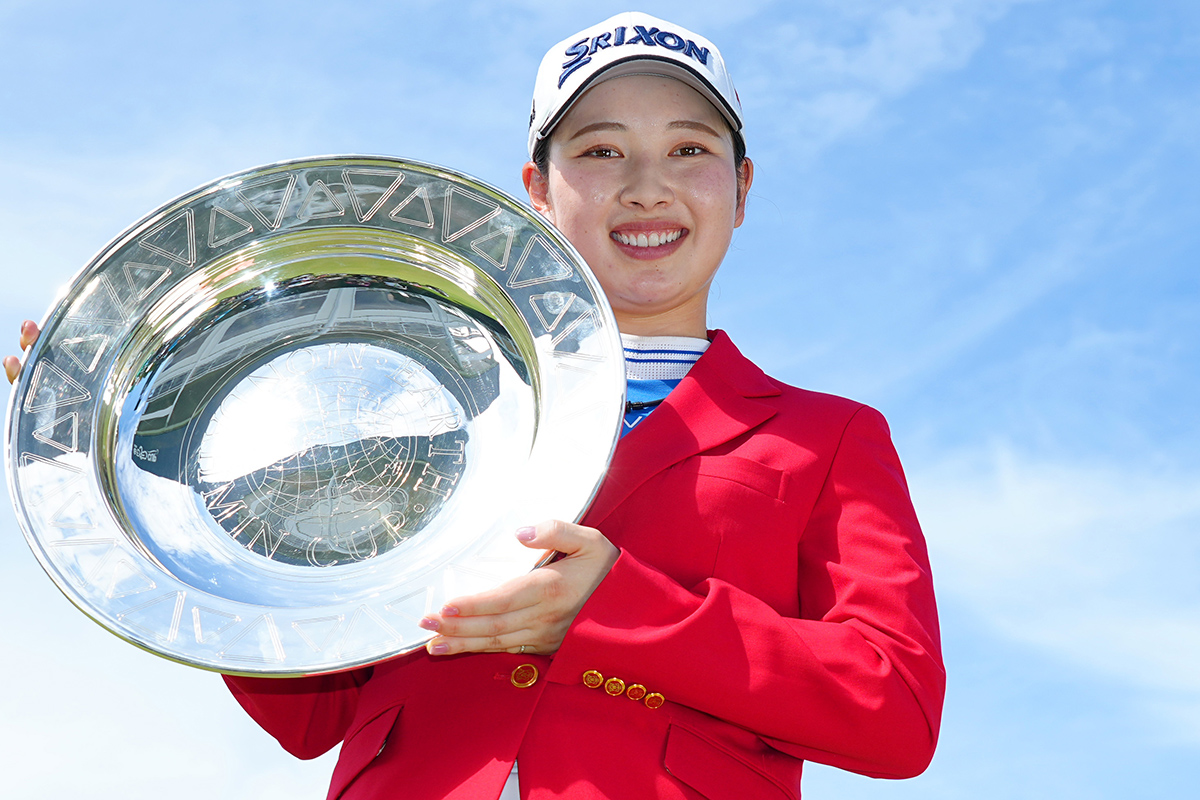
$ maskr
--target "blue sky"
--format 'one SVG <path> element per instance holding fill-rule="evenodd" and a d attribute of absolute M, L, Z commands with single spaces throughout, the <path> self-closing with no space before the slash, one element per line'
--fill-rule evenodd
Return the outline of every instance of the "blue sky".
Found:
<path fill-rule="evenodd" d="M 891 423 L 934 556 L 950 682 L 941 747 L 928 773 L 916 780 L 890 784 L 811 766 L 806 798 L 1174 798 L 1187 795 L 1200 759 L 1200 443 L 1200 187 L 1200 5 L 1183 0 L 1138 4 L 1099 0 L 840 0 L 643 2 L 642 8 L 706 34 L 722 47 L 745 105 L 750 154 L 758 167 L 747 216 L 719 277 L 709 317 L 773 375 L 797 385 L 851 396 L 881 408 Z M 272 161 L 321 153 L 385 153 L 453 166 L 518 194 L 532 75 L 548 45 L 626 6 L 605 2 L 319 2 L 98 3 L 0 0 L 0 277 L 0 331 L 43 313 L 59 288 L 109 239 L 161 203 L 223 174 Z M 215 676 L 165 662 L 124 644 L 77 613 L 39 570 L 10 511 L 0 514 L 0 603 L 10 629 L 0 654 L 0 758 L 10 796 L 48 798 L 322 798 L 332 761 L 294 762 L 242 715 Z"/>

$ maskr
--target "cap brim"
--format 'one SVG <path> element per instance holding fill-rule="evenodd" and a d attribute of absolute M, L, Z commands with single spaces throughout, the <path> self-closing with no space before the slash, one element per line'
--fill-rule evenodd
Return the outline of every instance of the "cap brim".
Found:
<path fill-rule="evenodd" d="M 724 117 L 734 134 L 740 139 L 742 124 L 737 113 L 703 74 L 675 60 L 656 56 L 643 54 L 615 61 L 592 75 L 576 89 L 558 111 L 541 126 L 534 141 L 544 139 L 557 125 L 587 90 L 604 81 L 631 75 L 653 75 L 677 79 L 701 93 Z"/>

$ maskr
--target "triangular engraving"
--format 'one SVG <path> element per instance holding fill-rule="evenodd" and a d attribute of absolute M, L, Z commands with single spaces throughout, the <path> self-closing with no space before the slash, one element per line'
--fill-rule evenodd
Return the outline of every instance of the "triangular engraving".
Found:
<path fill-rule="evenodd" d="M 573 320 L 552 338 L 552 348 L 556 348 L 570 336 L 580 339 L 594 332 L 600 326 L 600 317 L 596 309 L 590 309 Z"/>
<path fill-rule="evenodd" d="M 166 266 L 145 264 L 136 262 L 128 262 L 123 265 L 123 271 L 135 301 L 142 301 L 151 294 L 171 273 L 171 268 Z"/>
<path fill-rule="evenodd" d="M 24 407 L 25 411 L 31 412 L 61 407 L 87 401 L 92 398 L 89 391 L 49 361 L 40 361 L 35 369 Z"/>
<path fill-rule="evenodd" d="M 516 267 L 508 282 L 509 288 L 517 288 L 569 278 L 573 275 L 573 270 L 551 247 L 548 241 L 539 234 L 530 238 L 524 249 Z"/>
<path fill-rule="evenodd" d="M 378 212 L 404 181 L 404 173 L 392 170 L 370 169 L 364 168 L 358 169 L 344 168 L 342 174 L 343 180 L 347 188 L 355 215 L 360 222 L 367 222 Z"/>
<path fill-rule="evenodd" d="M 118 620 L 131 627 L 158 638 L 168 643 L 173 642 L 177 637 L 183 612 L 185 595 L 185 591 L 173 591 L 127 610 L 116 616 Z"/>
<path fill-rule="evenodd" d="M 577 296 L 571 292 L 551 292 L 543 294 L 530 296 L 530 302 L 537 317 L 547 332 L 552 332 L 570 311 Z"/>
<path fill-rule="evenodd" d="M 297 179 L 292 173 L 279 176 L 271 176 L 243 186 L 236 191 L 236 195 L 255 216 L 270 230 L 275 230 L 281 225 Z"/>
<path fill-rule="evenodd" d="M 139 238 L 138 242 L 143 248 L 183 265 L 194 266 L 196 259 L 195 224 L 193 210 L 188 208 L 170 217 Z"/>
<path fill-rule="evenodd" d="M 313 219 L 337 217 L 345 215 L 345 207 L 337 198 L 333 192 L 322 180 L 318 179 L 310 187 L 297 213 L 297 217 L 301 219 Z"/>
<path fill-rule="evenodd" d="M 241 237 L 254 232 L 253 225 L 247 221 L 220 207 L 214 205 L 210 212 L 208 242 L 210 248 L 220 247 Z"/>
<path fill-rule="evenodd" d="M 500 269 L 505 269 L 510 255 L 515 232 L 514 228 L 510 226 L 505 226 L 496 231 L 474 240 L 469 243 L 469 248 Z"/>
<path fill-rule="evenodd" d="M 108 275 L 100 275 L 91 282 L 86 290 L 77 299 L 68 315 L 69 319 L 86 322 L 93 322 L 105 324 L 122 325 L 128 321 L 128 312 L 124 303 Z"/>
<path fill-rule="evenodd" d="M 242 620 L 238 615 L 201 606 L 193 606 L 192 611 L 193 629 L 196 642 L 200 644 L 207 644 L 213 642 L 225 631 Z"/>
<path fill-rule="evenodd" d="M 494 573 L 454 563 L 445 569 L 443 575 L 445 590 L 448 596 L 470 595 L 493 588 L 507 578 L 505 569 Z"/>
<path fill-rule="evenodd" d="M 292 627 L 314 652 L 321 652 L 331 643 L 343 620 L 344 615 L 337 615 L 296 621 L 292 622 Z"/>
<path fill-rule="evenodd" d="M 109 342 L 109 336 L 105 334 L 92 334 L 85 336 L 77 337 L 60 341 L 58 345 L 60 349 L 86 373 L 91 373 L 96 367 Z"/>
<path fill-rule="evenodd" d="M 62 560 L 55 560 L 58 565 L 65 568 L 82 584 L 89 584 L 101 569 L 117 546 L 116 539 L 72 539 L 52 543 L 48 546 L 63 556 Z"/>
<path fill-rule="evenodd" d="M 21 473 L 27 471 L 32 473 L 28 478 L 21 474 L 22 496 L 27 505 L 36 507 L 80 479 L 83 473 L 81 469 L 47 458 L 29 453 L 21 453 L 19 460 Z"/>
<path fill-rule="evenodd" d="M 114 599 L 141 593 L 152 590 L 156 587 L 156 583 L 139 566 L 128 560 L 122 558 L 114 567 L 109 581 L 106 596 L 110 599 Z"/>
<path fill-rule="evenodd" d="M 33 430 L 32 434 L 33 438 L 67 453 L 76 452 L 78 448 L 78 424 L 79 416 L 78 412 L 70 412 L 59 417 L 47 424 Z"/>
<path fill-rule="evenodd" d="M 435 226 L 432 209 L 427 190 L 423 185 L 415 189 L 390 212 L 388 216 L 393 220 L 420 228 L 431 229 Z M 406 210 L 418 197 L 422 202 L 422 206 L 411 210 Z M 423 212 L 423 218 L 416 215 Z"/>
<path fill-rule="evenodd" d="M 482 225 L 500 213 L 500 206 L 496 202 L 459 188 L 452 186 L 446 194 L 443 220 L 442 241 L 447 243 L 452 242 Z"/>
<path fill-rule="evenodd" d="M 392 613 L 408 619 L 414 622 L 418 622 L 432 610 L 433 586 L 428 586 L 402 596 L 385 605 L 386 610 Z"/>
<path fill-rule="evenodd" d="M 589 362 L 575 363 L 565 362 L 554 359 L 553 364 L 553 371 L 556 394 L 564 408 L 573 407 L 592 399 L 596 370 Z"/>
<path fill-rule="evenodd" d="M 72 529 L 83 530 L 94 529 L 96 525 L 90 505 L 86 503 L 83 492 L 77 492 L 68 498 L 58 509 L 51 518 L 50 523 L 52 527 L 63 529 Z"/>
<path fill-rule="evenodd" d="M 346 630 L 337 647 L 337 657 L 349 657 L 371 653 L 379 653 L 381 649 L 401 644 L 402 639 L 396 631 L 365 605 L 358 608 L 347 625 Z"/>
<path fill-rule="evenodd" d="M 278 631 L 270 614 L 264 614 L 251 621 L 217 656 L 232 660 L 262 663 L 278 663 L 284 661 L 285 655 Z"/>

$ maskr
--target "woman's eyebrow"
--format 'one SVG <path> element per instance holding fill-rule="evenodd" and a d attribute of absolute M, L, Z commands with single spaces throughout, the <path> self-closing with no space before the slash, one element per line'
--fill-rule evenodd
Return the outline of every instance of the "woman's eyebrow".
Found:
<path fill-rule="evenodd" d="M 621 123 L 608 121 L 602 121 L 587 125 L 580 129 L 570 136 L 568 140 L 572 140 L 586 134 L 597 131 L 627 131 L 628 127 Z"/>
<path fill-rule="evenodd" d="M 710 126 L 701 122 L 693 120 L 678 120 L 668 124 L 668 129 L 687 129 L 699 131 L 710 135 L 719 138 L 720 134 Z"/>

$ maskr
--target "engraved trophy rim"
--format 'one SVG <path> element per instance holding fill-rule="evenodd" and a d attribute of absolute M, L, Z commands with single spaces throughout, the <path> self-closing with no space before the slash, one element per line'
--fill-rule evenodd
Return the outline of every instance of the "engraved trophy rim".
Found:
<path fill-rule="evenodd" d="M 228 674 L 287 677 L 337 672 L 418 649 L 432 637 L 415 623 L 450 597 L 488 589 L 540 565 L 546 555 L 515 544 L 514 527 L 548 518 L 579 520 L 596 495 L 619 437 L 625 390 L 621 344 L 611 309 L 585 261 L 561 233 L 519 199 L 466 173 L 428 162 L 381 155 L 326 155 L 285 160 L 231 173 L 174 198 L 132 224 L 98 251 L 59 291 L 11 391 L 5 427 L 9 491 L 28 545 L 63 594 L 94 621 L 130 643 L 178 663 Z"/>

